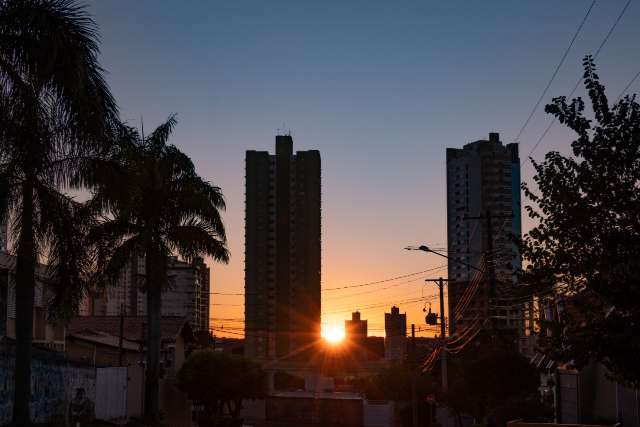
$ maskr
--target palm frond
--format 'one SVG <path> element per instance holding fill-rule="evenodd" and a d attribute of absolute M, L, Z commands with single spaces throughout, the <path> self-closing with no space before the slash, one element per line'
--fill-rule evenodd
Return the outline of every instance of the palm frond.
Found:
<path fill-rule="evenodd" d="M 145 143 L 152 147 L 156 147 L 156 149 L 163 149 L 167 142 L 169 137 L 177 123 L 176 115 L 173 114 L 168 117 L 167 121 L 162 124 L 155 129 L 150 135 L 145 138 Z"/>
<path fill-rule="evenodd" d="M 81 299 L 86 292 L 92 265 L 92 256 L 86 245 L 86 236 L 93 220 L 93 215 L 83 205 L 60 193 L 54 188 L 38 183 L 35 189 L 38 217 L 36 228 L 37 236 L 40 247 L 46 249 L 47 273 L 46 285 L 53 290 L 54 297 L 50 302 L 50 313 L 57 318 L 68 318 L 75 315 Z"/>
<path fill-rule="evenodd" d="M 229 260 L 229 253 L 226 244 L 226 240 L 217 235 L 214 229 L 208 223 L 194 219 L 183 225 L 176 226 L 168 231 L 166 237 L 167 244 L 184 258 L 188 260 L 192 260 L 201 254 L 205 254 L 220 262 L 227 263 Z"/>
<path fill-rule="evenodd" d="M 71 0 L 31 1 L 9 0 L 2 3 L 0 10 L 0 57 L 11 60 L 9 64 L 0 64 L 5 71 L 10 71 L 19 76 L 25 76 L 24 80 L 35 88 L 51 87 L 59 97 L 65 101 L 67 109 L 74 114 L 78 125 L 89 134 L 98 135 L 104 131 L 105 119 L 117 117 L 117 106 L 103 76 L 103 70 L 97 60 L 99 52 L 97 26 L 84 7 Z"/>

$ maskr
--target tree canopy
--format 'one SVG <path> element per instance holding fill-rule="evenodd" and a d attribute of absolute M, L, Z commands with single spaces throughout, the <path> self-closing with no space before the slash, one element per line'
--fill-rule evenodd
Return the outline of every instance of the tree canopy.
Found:
<path fill-rule="evenodd" d="M 478 336 L 473 343 L 458 356 L 450 359 L 449 368 L 449 392 L 441 396 L 456 413 L 472 415 L 477 421 L 496 426 L 503 426 L 507 421 L 520 418 L 535 421 L 543 421 L 547 410 L 541 403 L 538 389 L 540 379 L 538 373 L 525 357 L 521 355 L 509 340 L 493 336 L 489 333 L 483 333 Z"/>
<path fill-rule="evenodd" d="M 640 367 L 636 361 L 640 350 L 640 199 L 640 107 L 634 95 L 627 95 L 610 104 L 591 57 L 587 56 L 584 61 L 584 80 L 591 106 L 591 112 L 585 111 L 585 102 L 579 97 L 569 101 L 564 97 L 555 97 L 545 110 L 578 135 L 571 143 L 572 156 L 565 156 L 556 151 L 548 152 L 540 163 L 531 160 L 536 172 L 534 179 L 537 189 L 523 185 L 524 193 L 534 203 L 526 208 L 529 215 L 538 224 L 523 238 L 522 253 L 526 266 L 521 280 L 536 290 L 559 289 L 566 296 L 552 327 L 556 331 L 546 350 L 557 360 L 572 363 L 579 368 L 594 360 L 602 362 L 617 379 L 638 386 L 640 382 Z"/>
<path fill-rule="evenodd" d="M 169 257 L 176 254 L 189 261 L 194 261 L 196 257 L 207 255 L 218 261 L 227 262 L 229 256 L 226 244 L 226 235 L 220 212 L 225 206 L 221 190 L 199 176 L 191 159 L 168 141 L 177 120 L 172 116 L 147 136 L 126 125 L 118 126 L 116 147 L 108 158 L 95 160 L 90 174 L 93 190 L 92 198 L 87 204 L 101 216 L 89 233 L 89 240 L 97 246 L 97 267 L 96 282 L 116 285 L 124 268 L 136 257 L 144 256 L 145 272 L 140 284 L 146 294 L 147 334 L 147 360 L 145 390 L 145 418 L 152 424 L 160 417 L 159 392 L 162 299 L 160 293 L 171 285 L 166 269 Z"/>
<path fill-rule="evenodd" d="M 214 426 L 222 425 L 224 416 L 237 419 L 241 410 L 243 399 L 255 399 L 265 396 L 265 376 L 259 364 L 241 356 L 220 352 L 205 350 L 192 353 L 186 361 L 178 375 L 179 386 L 196 404 L 203 405 L 205 409 L 203 417 Z"/>
<path fill-rule="evenodd" d="M 81 238 L 83 231 L 79 204 L 63 192 L 66 187 L 79 187 L 84 184 L 82 163 L 85 158 L 100 152 L 109 142 L 108 135 L 111 123 L 117 118 L 117 107 L 104 79 L 103 71 L 98 62 L 98 37 L 95 24 L 84 8 L 69 0 L 48 1 L 38 0 L 0 0 L 0 222 L 9 217 L 11 238 L 16 256 L 16 360 L 13 414 L 13 424 L 23 426 L 30 424 L 31 369 L 35 265 L 45 257 L 48 262 L 48 284 L 56 290 L 56 307 L 73 307 L 58 313 L 70 316 L 77 306 L 79 293 L 68 290 L 83 290 L 87 261 Z"/>

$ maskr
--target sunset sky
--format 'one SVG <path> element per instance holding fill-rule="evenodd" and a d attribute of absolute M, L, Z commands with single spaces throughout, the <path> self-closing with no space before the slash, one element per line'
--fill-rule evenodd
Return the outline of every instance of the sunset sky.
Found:
<path fill-rule="evenodd" d="M 592 1 L 455 1 L 386 2 L 380 1 L 198 1 L 170 2 L 109 0 L 90 3 L 90 9 L 100 27 L 103 64 L 124 118 L 136 126 L 144 119 L 145 130 L 155 127 L 171 113 L 178 113 L 179 124 L 171 141 L 192 157 L 201 176 L 222 188 L 229 206 L 224 216 L 232 259 L 228 265 L 212 265 L 212 292 L 243 293 L 244 284 L 244 158 L 246 149 L 273 151 L 277 129 L 291 129 L 295 150 L 319 149 L 322 157 L 322 289 L 373 282 L 444 266 L 438 256 L 402 250 L 406 245 L 423 243 L 440 249 L 446 246 L 445 150 L 499 132 L 504 143 L 513 142 Z M 421 296 L 434 296 L 438 288 L 432 284 L 424 285 L 423 277 L 446 276 L 446 267 L 432 272 L 375 285 L 323 292 L 323 327 L 342 324 L 356 308 L 370 324 L 370 335 L 383 335 L 384 314 L 395 302 L 408 316 L 408 323 L 424 324 Z M 614 99 L 640 69 L 640 4 L 633 2 L 597 59 L 600 76 Z M 581 73 L 581 57 L 596 50 L 626 2 L 620 0 L 597 3 L 544 100 L 570 92 Z M 213 295 L 212 317 L 220 319 L 240 319 L 244 314 L 242 295 Z M 540 106 L 521 138 L 521 157 L 525 158 L 550 121 Z M 567 150 L 572 134 L 555 125 L 533 155 L 535 159 L 552 149 Z M 229 333 L 241 333 L 241 321 L 212 320 L 216 329 L 224 324 Z M 527 182 L 533 173 L 525 160 L 522 175 Z M 434 311 L 438 311 L 437 300 L 432 298 Z M 630 91 L 640 91 L 640 81 Z"/>

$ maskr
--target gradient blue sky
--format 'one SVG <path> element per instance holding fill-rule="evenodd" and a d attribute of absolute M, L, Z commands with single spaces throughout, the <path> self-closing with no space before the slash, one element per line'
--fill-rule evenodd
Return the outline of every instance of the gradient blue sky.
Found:
<path fill-rule="evenodd" d="M 151 128 L 175 112 L 180 120 L 172 141 L 193 158 L 200 174 L 222 188 L 229 206 L 225 216 L 232 259 L 228 266 L 212 265 L 213 291 L 232 292 L 243 291 L 244 154 L 246 149 L 272 150 L 277 128 L 291 129 L 295 149 L 320 149 L 323 165 L 323 287 L 370 281 L 426 269 L 442 263 L 437 257 L 401 250 L 410 243 L 446 246 L 445 149 L 486 137 L 489 131 L 499 131 L 504 142 L 512 142 L 546 83 L 591 2 L 587 1 L 299 1 L 191 1 L 175 2 L 110 0 L 90 3 L 90 10 L 100 27 L 103 64 L 125 120 Z M 612 95 L 616 96 L 640 68 L 640 4 L 633 2 L 597 60 L 601 76 Z M 598 1 L 545 100 L 568 93 L 581 73 L 581 57 L 595 51 L 622 8 L 624 0 Z M 391 303 L 436 292 L 433 286 L 422 289 L 421 280 L 391 289 L 350 297 L 351 291 L 324 294 L 323 311 L 349 310 L 380 302 Z M 524 158 L 550 120 L 540 107 L 521 139 L 521 154 Z M 572 135 L 556 125 L 534 155 L 537 159 L 550 149 L 566 150 Z M 382 335 L 383 308 L 364 311 L 374 334 Z M 242 306 L 212 306 L 213 317 L 241 317 Z M 409 322 L 423 323 L 421 304 L 399 305 L 409 316 Z M 348 312 L 323 316 L 324 324 L 341 324 Z M 215 304 L 242 304 L 242 297 L 216 296 Z M 523 180 L 531 178 L 531 169 L 525 165 Z M 630 89 L 637 93 L 640 81 Z"/>

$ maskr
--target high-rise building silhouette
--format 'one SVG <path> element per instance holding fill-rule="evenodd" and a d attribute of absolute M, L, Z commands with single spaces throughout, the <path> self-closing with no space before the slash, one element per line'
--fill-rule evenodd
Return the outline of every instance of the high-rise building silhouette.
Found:
<path fill-rule="evenodd" d="M 269 359 L 304 354 L 302 350 L 311 346 L 320 336 L 321 217 L 321 164 L 319 150 L 293 152 L 293 141 L 290 135 L 277 135 L 276 140 L 276 154 L 272 155 L 265 151 L 246 151 L 245 276 L 245 352 L 249 357 Z"/>
<path fill-rule="evenodd" d="M 452 313 L 462 293 L 478 274 L 472 267 L 481 267 L 481 262 L 493 262 L 498 291 L 514 281 L 514 269 L 521 267 L 521 260 L 512 236 L 521 237 L 520 162 L 517 142 L 503 145 L 497 133 L 489 133 L 489 140 L 480 140 L 466 144 L 462 149 L 446 148 L 447 174 L 447 230 L 448 254 L 451 260 L 448 264 L 449 290 L 449 313 Z M 456 326 L 460 329 L 480 317 L 487 315 L 489 308 L 489 282 L 485 273 L 485 279 L 466 308 Z M 492 217 L 490 231 L 487 219 L 488 215 Z M 492 250 L 489 254 L 489 236 L 491 236 Z"/>

